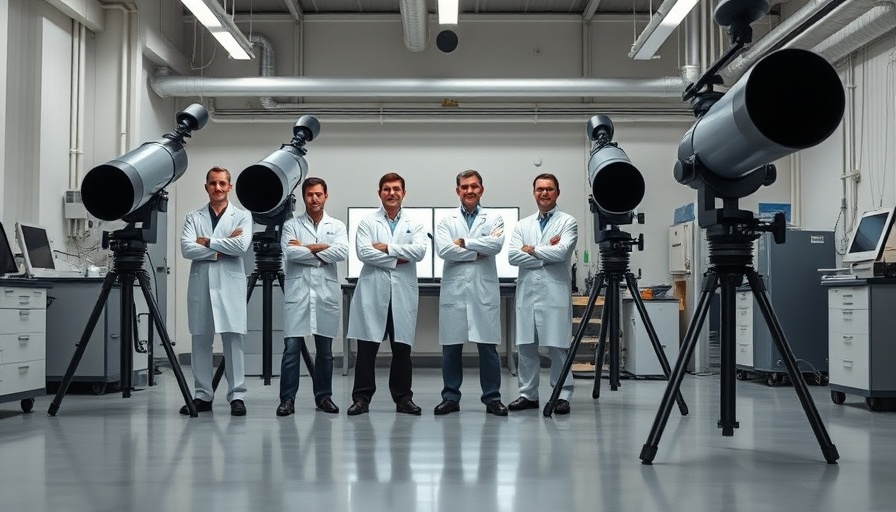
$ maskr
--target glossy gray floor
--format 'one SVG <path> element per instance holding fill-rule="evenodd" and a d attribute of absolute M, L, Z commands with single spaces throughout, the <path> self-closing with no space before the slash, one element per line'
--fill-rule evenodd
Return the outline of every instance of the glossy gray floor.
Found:
<path fill-rule="evenodd" d="M 682 389 L 692 414 L 683 419 L 674 408 L 653 466 L 641 465 L 638 456 L 656 413 L 665 381 L 624 381 L 618 391 L 610 392 L 604 379 L 601 399 L 591 400 L 592 380 L 577 379 L 571 415 L 544 418 L 538 409 L 499 418 L 487 415 L 479 402 L 476 370 L 467 370 L 461 413 L 435 418 L 431 409 L 439 401 L 440 375 L 436 368 L 415 371 L 415 401 L 425 409 L 422 418 L 396 414 L 387 393 L 385 369 L 378 369 L 380 391 L 366 416 L 346 417 L 352 377 L 334 376 L 335 398 L 343 413 L 333 416 L 314 411 L 307 378 L 303 378 L 296 416 L 276 418 L 278 380 L 270 388 L 251 378 L 247 418 L 232 418 L 222 395 L 215 403 L 215 412 L 192 419 L 176 414 L 183 400 L 169 370 L 161 376 L 159 386 L 135 392 L 128 400 L 119 395 L 67 395 L 56 418 L 45 415 L 51 396 L 38 398 L 34 412 L 23 415 L 15 402 L 0 405 L 0 511 L 140 511 L 173 510 L 207 511 L 294 510 L 359 511 L 519 511 L 640 510 L 740 511 L 771 510 L 890 511 L 896 508 L 896 414 L 870 412 L 859 397 L 849 396 L 844 406 L 833 405 L 826 387 L 810 388 L 841 457 L 838 465 L 826 464 L 791 387 L 769 388 L 761 381 L 737 382 L 739 428 L 733 438 L 722 438 L 718 429 L 718 377 L 686 377 Z M 516 398 L 515 379 L 506 373 L 502 390 L 505 402 Z M 543 374 L 542 401 L 550 395 Z"/>

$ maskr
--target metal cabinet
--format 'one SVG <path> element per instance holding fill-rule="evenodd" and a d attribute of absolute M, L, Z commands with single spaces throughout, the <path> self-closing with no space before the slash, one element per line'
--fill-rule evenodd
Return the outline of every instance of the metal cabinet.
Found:
<path fill-rule="evenodd" d="M 648 376 L 665 376 L 642 319 L 632 298 L 623 301 L 623 343 L 626 355 L 625 370 L 633 375 L 641 377 Z M 671 367 L 676 362 L 679 352 L 679 301 L 675 299 L 655 299 L 644 301 L 645 309 Z"/>
<path fill-rule="evenodd" d="M 829 352 L 830 358 L 829 385 L 833 402 L 837 404 L 845 403 L 846 394 L 854 394 L 865 397 L 867 406 L 872 410 L 878 410 L 882 408 L 884 398 L 896 398 L 896 375 L 893 371 L 893 363 L 896 359 L 896 345 L 892 342 L 896 324 L 892 309 L 896 301 L 896 279 L 870 279 L 848 284 L 842 283 L 829 284 L 828 299 Z"/>
<path fill-rule="evenodd" d="M 0 402 L 20 400 L 21 409 L 26 413 L 32 409 L 35 396 L 45 394 L 46 316 L 46 289 L 41 288 L 5 285 L 0 287 Z"/>

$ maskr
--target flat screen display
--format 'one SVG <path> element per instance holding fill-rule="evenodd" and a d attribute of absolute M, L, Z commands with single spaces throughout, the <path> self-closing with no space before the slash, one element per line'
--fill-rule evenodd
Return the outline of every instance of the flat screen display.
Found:
<path fill-rule="evenodd" d="M 434 232 L 433 209 L 429 207 L 404 207 L 400 210 L 402 215 L 407 215 L 415 221 L 423 225 L 424 231 L 427 235 L 427 247 L 425 256 L 416 266 L 418 280 L 431 280 L 433 276 L 433 251 L 432 236 Z M 357 279 L 360 275 L 363 264 L 358 258 L 355 244 L 356 242 L 358 226 L 362 219 L 380 209 L 379 207 L 349 207 L 347 214 L 347 228 L 349 241 L 346 279 Z"/>
<path fill-rule="evenodd" d="M 12 249 L 2 223 L 0 223 L 0 275 L 11 274 L 17 273 L 18 269 Z"/>
<path fill-rule="evenodd" d="M 880 259 L 883 247 L 890 233 L 894 216 L 894 208 L 877 210 L 864 213 L 860 219 L 852 235 L 847 254 L 843 258 L 843 263 L 853 263 L 865 261 L 875 261 Z"/>
<path fill-rule="evenodd" d="M 17 223 L 17 233 L 18 241 L 24 257 L 26 265 L 26 270 L 30 273 L 31 269 L 55 269 L 54 261 L 47 233 L 44 227 L 23 223 Z"/>
<path fill-rule="evenodd" d="M 501 215 L 504 222 L 504 232 L 505 238 L 502 250 L 496 257 L 496 268 L 499 280 L 506 281 L 511 281 L 517 278 L 518 272 L 518 267 L 509 264 L 508 259 L 508 251 L 510 239 L 514 229 L 519 219 L 519 207 L 513 207 L 507 208 L 487 207 L 482 206 L 482 211 Z M 457 210 L 459 206 L 454 207 L 444 207 L 434 208 L 434 225 L 437 226 L 440 221 L 446 216 Z M 440 280 L 443 274 L 444 260 L 436 254 L 434 258 L 434 277 Z"/>

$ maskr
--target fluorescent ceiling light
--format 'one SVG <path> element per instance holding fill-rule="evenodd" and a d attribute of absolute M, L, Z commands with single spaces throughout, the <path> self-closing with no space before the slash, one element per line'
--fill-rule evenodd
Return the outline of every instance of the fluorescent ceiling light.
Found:
<path fill-rule="evenodd" d="M 253 58 L 252 45 L 227 14 L 217 0 L 181 0 L 184 5 L 191 11 L 198 21 L 204 25 L 210 32 L 229 53 L 232 59 L 247 60 Z"/>
<path fill-rule="evenodd" d="M 438 0 L 438 7 L 439 25 L 458 25 L 459 7 L 459 0 Z"/>
<path fill-rule="evenodd" d="M 634 43 L 628 57 L 637 60 L 648 60 L 653 58 L 659 48 L 666 40 L 672 32 L 700 0 L 665 0 L 651 19 L 647 26 Z"/>

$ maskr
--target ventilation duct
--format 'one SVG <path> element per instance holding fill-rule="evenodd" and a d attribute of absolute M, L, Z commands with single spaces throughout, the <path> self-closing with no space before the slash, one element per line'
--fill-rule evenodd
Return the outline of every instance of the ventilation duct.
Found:
<path fill-rule="evenodd" d="M 426 49 L 428 40 L 428 12 L 426 4 L 426 0 L 400 0 L 400 10 L 402 21 L 405 45 L 411 52 L 421 52 Z"/>
<path fill-rule="evenodd" d="M 784 20 L 721 70 L 721 74 L 726 84 L 733 84 L 754 64 L 762 57 L 768 53 L 783 46 L 798 35 L 817 28 L 821 19 L 842 5 L 860 2 L 867 4 L 868 0 L 809 0 L 806 4 Z M 859 15 L 855 14 L 852 18 L 842 22 L 841 27 Z"/>
<path fill-rule="evenodd" d="M 832 62 L 836 62 L 853 52 L 896 28 L 896 3 L 887 2 L 872 9 L 860 17 L 829 39 L 816 46 L 813 50 L 819 53 Z"/>
<path fill-rule="evenodd" d="M 835 9 L 826 17 L 801 34 L 797 35 L 782 47 L 786 48 L 811 49 L 836 33 L 867 12 L 874 7 L 881 4 L 881 0 L 851 0 L 844 3 Z"/>
<path fill-rule="evenodd" d="M 152 77 L 151 86 L 160 97 L 197 97 L 201 96 L 224 97 L 300 96 L 305 97 L 380 98 L 570 98 L 592 97 L 613 98 L 680 98 L 683 83 L 680 77 L 667 77 L 655 79 L 609 79 L 587 78 L 547 79 L 446 79 L 267 77 L 221 78 L 169 76 L 164 69 Z"/>
<path fill-rule="evenodd" d="M 250 42 L 260 50 L 258 55 L 259 67 L 259 76 L 264 77 L 275 76 L 275 65 L 273 47 L 271 41 L 266 37 L 262 35 L 251 35 Z M 272 109 L 276 108 L 280 105 L 270 96 L 263 96 L 258 98 L 260 103 L 265 109 Z"/>

